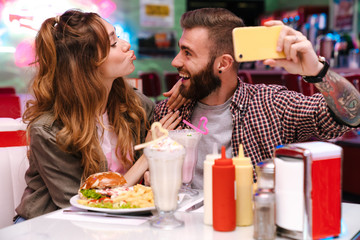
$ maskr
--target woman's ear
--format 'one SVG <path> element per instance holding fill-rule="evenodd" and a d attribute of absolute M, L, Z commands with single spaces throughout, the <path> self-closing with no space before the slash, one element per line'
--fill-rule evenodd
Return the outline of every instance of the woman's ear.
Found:
<path fill-rule="evenodd" d="M 223 54 L 218 58 L 216 70 L 221 74 L 221 73 L 229 70 L 232 69 L 232 68 L 234 61 L 233 57 L 229 54 Z"/>

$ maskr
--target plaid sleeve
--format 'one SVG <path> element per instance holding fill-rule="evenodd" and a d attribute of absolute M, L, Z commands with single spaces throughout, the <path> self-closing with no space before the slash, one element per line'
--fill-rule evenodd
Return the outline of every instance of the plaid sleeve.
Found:
<path fill-rule="evenodd" d="M 338 137 L 345 133 L 350 128 L 337 122 L 332 116 L 332 114 L 323 96 L 319 93 L 310 96 L 306 96 L 300 93 L 289 91 L 283 91 L 281 90 L 274 93 L 273 98 L 273 103 L 282 123 L 282 129 L 283 139 L 287 142 L 295 140 L 298 141 L 303 141 L 308 139 L 312 136 L 322 139 L 330 139 Z"/>
<path fill-rule="evenodd" d="M 168 106 L 167 108 L 166 104 L 168 100 L 169 99 L 166 99 L 162 101 L 157 104 L 155 108 L 153 118 L 153 122 L 160 121 L 161 118 L 165 116 L 168 112 Z"/>

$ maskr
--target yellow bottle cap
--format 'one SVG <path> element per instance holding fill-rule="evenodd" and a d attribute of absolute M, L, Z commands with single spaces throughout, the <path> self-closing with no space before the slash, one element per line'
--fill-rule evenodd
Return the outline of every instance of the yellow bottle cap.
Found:
<path fill-rule="evenodd" d="M 236 165 L 252 165 L 251 160 L 249 157 L 245 157 L 244 154 L 244 152 L 242 144 L 239 144 L 239 154 L 238 156 L 233 158 L 233 164 Z"/>

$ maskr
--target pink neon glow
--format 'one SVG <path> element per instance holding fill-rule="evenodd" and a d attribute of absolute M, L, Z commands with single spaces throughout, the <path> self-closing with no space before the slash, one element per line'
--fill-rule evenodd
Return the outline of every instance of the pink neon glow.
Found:
<path fill-rule="evenodd" d="M 30 6 L 26 0 L 15 0 L 11 1 L 8 1 L 8 5 L 4 5 L 1 0 L 0 5 L 0 17 L 3 13 L 4 9 L 6 9 L 7 24 L 12 24 L 12 31 L 15 31 L 17 26 L 21 28 L 27 28 L 33 30 L 35 34 L 44 20 L 50 16 L 58 15 L 66 10 L 71 8 L 71 6 L 66 6 L 72 3 L 76 6 L 80 5 L 82 9 L 90 11 L 90 9 L 100 14 L 104 18 L 108 18 L 115 12 L 117 7 L 115 2 L 111 0 L 90 0 L 92 1 L 80 0 L 68 1 L 65 5 L 60 7 L 56 4 L 48 4 L 46 0 L 39 1 L 34 9 Z M 16 46 L 16 49 L 14 55 L 14 60 L 17 67 L 26 67 L 34 61 L 35 57 L 33 44 L 35 43 L 28 40 L 24 40 Z M 47 5 L 49 9 L 44 11 Z M 18 23 L 18 25 L 14 25 L 14 23 Z M 23 2 L 25 4 L 19 4 Z"/>
<path fill-rule="evenodd" d="M 21 67 L 25 67 L 29 66 L 30 63 L 34 62 L 35 57 L 33 44 L 34 43 L 27 40 L 23 41 L 17 45 L 14 55 L 15 61 L 16 66 Z"/>
<path fill-rule="evenodd" d="M 109 0 L 93 0 L 93 2 L 98 8 L 98 13 L 104 18 L 108 18 L 116 9 L 116 5 L 113 1 Z"/>

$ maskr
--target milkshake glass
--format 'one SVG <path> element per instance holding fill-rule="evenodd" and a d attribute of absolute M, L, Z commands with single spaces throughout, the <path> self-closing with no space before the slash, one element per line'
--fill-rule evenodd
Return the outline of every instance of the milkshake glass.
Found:
<path fill-rule="evenodd" d="M 154 196 L 154 200 L 158 215 L 150 220 L 150 225 L 154 227 L 169 229 L 181 226 L 185 223 L 175 218 L 174 213 L 177 208 L 178 194 L 182 181 L 182 167 L 185 154 L 185 150 L 183 146 L 168 137 L 155 141 L 144 149 L 144 153 L 148 160 L 150 173 L 151 185 Z"/>
<path fill-rule="evenodd" d="M 201 138 L 202 134 L 192 129 L 182 129 L 180 130 L 175 130 L 169 131 L 169 137 L 170 137 L 185 147 L 186 151 L 184 162 L 182 170 L 182 182 L 183 184 L 180 192 L 194 196 L 198 194 L 199 192 L 193 189 L 191 189 L 191 185 L 195 170 L 195 168 L 198 158 L 198 145 Z"/>

